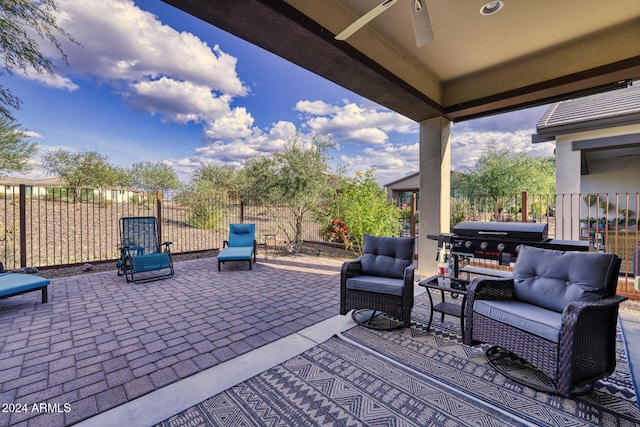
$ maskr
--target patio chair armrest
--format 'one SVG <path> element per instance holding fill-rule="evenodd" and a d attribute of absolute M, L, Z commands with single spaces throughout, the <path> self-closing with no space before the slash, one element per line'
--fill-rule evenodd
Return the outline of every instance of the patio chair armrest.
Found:
<path fill-rule="evenodd" d="M 409 281 L 412 285 L 414 281 L 415 271 L 417 267 L 417 261 L 414 260 L 411 264 L 404 269 L 404 271 L 403 275 L 405 283 Z"/>
<path fill-rule="evenodd" d="M 354 260 L 343 262 L 341 269 L 340 282 L 340 314 L 344 315 L 347 312 L 346 307 L 346 296 L 347 292 L 346 285 L 347 279 L 359 275 L 361 266 L 360 257 Z"/>
<path fill-rule="evenodd" d="M 170 245 L 173 243 L 170 241 L 166 241 L 162 243 L 161 246 L 164 246 L 164 252 L 170 252 Z"/>
<path fill-rule="evenodd" d="M 569 391 L 572 383 L 592 381 L 592 376 L 610 375 L 614 371 L 616 364 L 616 331 L 618 319 L 618 311 L 620 303 L 628 299 L 622 296 L 613 296 L 598 301 L 586 302 L 573 302 L 566 306 L 562 314 L 558 355 L 559 355 L 558 389 Z M 594 358 L 595 353 L 598 357 Z"/>
<path fill-rule="evenodd" d="M 128 244 L 129 245 L 125 245 L 121 246 L 121 253 L 124 257 L 124 255 L 129 256 L 136 256 L 143 255 L 144 253 L 144 248 L 140 246 L 136 245 L 132 245 Z"/>
<path fill-rule="evenodd" d="M 347 261 L 342 264 L 341 271 L 341 287 L 346 289 L 346 282 L 348 278 L 356 276 L 360 274 L 361 264 L 360 257 L 354 260 Z"/>
<path fill-rule="evenodd" d="M 478 299 L 495 300 L 504 300 L 511 299 L 514 294 L 514 280 L 511 276 L 510 278 L 478 278 L 473 280 L 468 287 L 468 300 L 470 301 Z"/>
<path fill-rule="evenodd" d="M 590 312 L 594 311 L 605 312 L 611 312 L 612 309 L 614 313 L 616 313 L 620 304 L 628 299 L 627 297 L 615 295 L 615 296 L 606 298 L 596 301 L 576 301 L 571 303 L 566 306 L 563 312 L 562 323 L 562 329 L 566 327 L 574 329 L 576 324 L 579 322 L 581 316 L 586 316 Z"/>
<path fill-rule="evenodd" d="M 465 344 L 470 345 L 475 344 L 472 340 L 474 302 L 477 300 L 507 300 L 512 298 L 514 294 L 514 278 L 477 278 L 470 283 L 467 289 L 467 297 L 464 314 L 465 320 L 465 332 L 464 334 Z"/>

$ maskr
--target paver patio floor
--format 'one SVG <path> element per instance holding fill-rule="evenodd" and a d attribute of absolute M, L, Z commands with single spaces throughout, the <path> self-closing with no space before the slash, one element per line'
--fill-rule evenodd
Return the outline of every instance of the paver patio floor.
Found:
<path fill-rule="evenodd" d="M 32 426 L 37 425 L 69 425 L 110 409 L 260 347 L 338 314 L 339 308 L 339 277 L 342 260 L 307 256 L 289 256 L 269 260 L 259 259 L 250 272 L 246 263 L 226 263 L 218 273 L 215 257 L 175 263 L 176 274 L 173 278 L 144 284 L 129 284 L 114 271 L 53 279 L 49 289 L 49 302 L 42 305 L 38 291 L 0 301 L 0 403 L 13 404 L 12 411 L 0 412 L 0 425 Z"/>

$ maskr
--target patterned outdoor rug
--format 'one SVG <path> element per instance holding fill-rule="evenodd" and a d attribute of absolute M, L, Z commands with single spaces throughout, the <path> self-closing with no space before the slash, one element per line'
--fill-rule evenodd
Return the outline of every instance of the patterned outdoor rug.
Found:
<path fill-rule="evenodd" d="M 594 391 L 588 395 L 574 399 L 566 399 L 535 391 L 507 379 L 490 368 L 484 356 L 485 346 L 469 347 L 462 344 L 458 323 L 441 322 L 437 319 L 431 332 L 426 331 L 427 312 L 419 302 L 414 312 L 412 327 L 393 331 L 380 331 L 356 327 L 281 364 L 162 422 L 159 426 L 383 426 L 472 425 L 489 426 L 520 425 L 560 426 L 583 425 L 640 425 L 640 414 L 622 342 L 618 343 L 619 360 L 616 371 L 611 377 L 597 383 Z"/>

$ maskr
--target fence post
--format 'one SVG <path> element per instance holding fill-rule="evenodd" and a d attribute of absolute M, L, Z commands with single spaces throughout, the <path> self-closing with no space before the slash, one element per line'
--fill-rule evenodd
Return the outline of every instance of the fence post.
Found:
<path fill-rule="evenodd" d="M 20 259 L 20 267 L 24 269 L 27 265 L 26 260 L 27 262 L 26 229 L 26 184 L 19 184 L 19 227 L 20 239 L 19 243 Z"/>
<path fill-rule="evenodd" d="M 528 195 L 527 191 L 522 191 L 522 204 L 521 208 L 522 216 L 521 222 L 528 222 Z"/>
<path fill-rule="evenodd" d="M 158 189 L 157 192 L 157 201 L 156 205 L 157 213 L 156 211 L 157 223 L 157 227 L 158 241 L 159 243 L 165 241 L 163 240 L 162 231 L 162 199 L 163 195 L 162 190 Z"/>
<path fill-rule="evenodd" d="M 241 199 L 240 204 L 240 214 L 239 223 L 244 223 L 244 203 Z"/>

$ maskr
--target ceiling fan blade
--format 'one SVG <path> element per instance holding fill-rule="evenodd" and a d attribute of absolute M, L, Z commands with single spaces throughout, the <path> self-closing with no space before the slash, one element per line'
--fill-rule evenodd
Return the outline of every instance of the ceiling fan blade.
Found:
<path fill-rule="evenodd" d="M 383 12 L 388 8 L 397 2 L 397 0 L 385 0 L 379 5 L 372 9 L 368 12 L 359 18 L 337 35 L 335 37 L 336 40 L 345 40 L 356 32 L 372 20 Z"/>
<path fill-rule="evenodd" d="M 412 0 L 412 4 L 411 11 L 417 48 L 426 44 L 432 40 L 434 36 L 425 0 Z"/>

